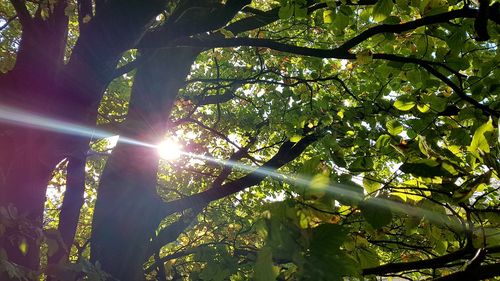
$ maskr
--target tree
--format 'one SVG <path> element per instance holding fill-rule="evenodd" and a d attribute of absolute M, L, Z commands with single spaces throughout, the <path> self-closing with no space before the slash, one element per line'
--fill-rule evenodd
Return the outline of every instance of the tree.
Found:
<path fill-rule="evenodd" d="M 2 158 L 0 165 L 0 278 L 4 280 L 35 279 L 40 273 L 54 280 L 98 279 L 141 280 L 145 279 L 262 280 L 340 280 L 346 276 L 398 276 L 409 279 L 481 279 L 499 276 L 499 163 L 498 121 L 500 4 L 494 1 L 359 1 L 243 1 L 79 0 L 37 1 L 9 0 L 0 11 L 2 62 L 0 115 Z M 167 135 L 182 142 L 184 155 L 175 161 L 160 160 L 156 145 Z M 121 136 L 114 149 L 108 142 L 111 135 Z"/>

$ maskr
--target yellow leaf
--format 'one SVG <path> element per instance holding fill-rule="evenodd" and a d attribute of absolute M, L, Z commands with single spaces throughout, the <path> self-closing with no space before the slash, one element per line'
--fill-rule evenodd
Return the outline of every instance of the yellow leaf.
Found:
<path fill-rule="evenodd" d="M 471 152 L 476 153 L 476 150 L 479 149 L 483 152 L 485 153 L 489 153 L 490 152 L 490 148 L 486 138 L 484 134 L 487 132 L 490 132 L 494 130 L 494 128 L 492 124 L 492 119 L 490 118 L 488 122 L 484 124 L 477 128 L 473 136 L 470 146 L 468 147 L 468 151 Z"/>
<path fill-rule="evenodd" d="M 333 23 L 334 12 L 331 10 L 325 10 L 323 13 L 323 20 L 325 24 L 329 24 Z"/>
<path fill-rule="evenodd" d="M 22 238 L 21 242 L 20 240 L 19 246 L 18 244 L 19 249 L 23 255 L 26 255 L 28 251 L 28 246 L 27 242 L 25 238 Z"/>
<path fill-rule="evenodd" d="M 300 141 L 302 138 L 302 136 L 300 135 L 295 135 L 290 138 L 290 142 L 291 142 L 295 143 Z"/>

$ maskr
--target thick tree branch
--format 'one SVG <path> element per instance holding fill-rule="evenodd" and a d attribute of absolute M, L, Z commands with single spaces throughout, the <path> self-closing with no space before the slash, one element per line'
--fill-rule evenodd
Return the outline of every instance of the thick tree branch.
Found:
<path fill-rule="evenodd" d="M 181 233 L 185 231 L 185 229 L 192 225 L 197 223 L 197 215 L 202 211 L 205 206 L 198 206 L 195 208 L 193 208 L 179 218 L 176 222 L 172 223 L 163 229 L 161 229 L 159 234 L 154 238 L 149 246 L 151 254 L 155 251 L 159 250 L 163 246 L 176 240 Z"/>
<path fill-rule="evenodd" d="M 138 48 L 148 48 L 157 41 L 161 41 L 167 44 L 172 40 L 186 36 L 188 36 L 206 31 L 215 30 L 222 27 L 235 16 L 234 15 L 251 1 L 236 1 L 228 1 L 226 5 L 211 13 L 214 15 L 206 16 L 206 20 L 211 20 L 210 24 L 205 25 L 200 23 L 200 18 L 195 18 L 190 22 L 195 22 L 195 25 L 189 24 L 184 24 L 167 22 L 158 29 L 150 32 L 145 35 L 137 45 Z M 110 81 L 137 68 L 142 63 L 142 58 L 140 57 L 135 60 L 121 67 L 117 68 L 111 76 Z M 250 22 L 255 25 L 262 26 L 263 22 L 259 20 L 267 16 L 257 15 L 251 18 Z M 238 29 L 249 30 L 245 20 L 244 19 L 232 24 L 236 24 L 243 21 L 246 23 L 234 27 L 234 30 L 228 29 L 235 33 Z M 183 30 L 179 28 L 189 27 L 189 29 Z"/>
<path fill-rule="evenodd" d="M 180 39 L 172 44 L 185 44 L 190 45 L 189 42 L 195 46 L 200 47 L 225 47 L 252 46 L 265 47 L 280 51 L 309 56 L 314 56 L 334 58 L 343 58 L 347 54 L 349 50 L 372 37 L 378 34 L 389 33 L 401 33 L 415 29 L 419 27 L 440 23 L 445 23 L 451 20 L 459 18 L 476 18 L 479 10 L 469 9 L 461 9 L 419 19 L 400 24 L 384 24 L 376 26 L 366 30 L 360 34 L 347 41 L 338 47 L 330 50 L 307 48 L 295 46 L 293 49 L 291 45 L 280 43 L 275 40 L 269 39 L 241 38 L 225 38 L 221 35 L 195 39 L 186 38 Z M 229 30 L 237 32 L 241 31 L 242 27 L 236 28 L 236 25 L 232 30 L 230 25 Z M 162 46 L 160 41 L 155 46 Z"/>
<path fill-rule="evenodd" d="M 306 56 L 326 58 L 349 59 L 354 59 L 356 58 L 355 54 L 348 53 L 337 48 L 333 49 L 322 49 L 298 46 L 280 42 L 272 39 L 250 38 L 241 37 L 235 38 L 225 38 L 222 36 L 209 36 L 211 37 L 197 38 L 183 38 L 171 43 L 180 46 L 191 46 L 208 48 L 229 47 L 239 47 L 243 46 L 250 47 L 256 47 L 267 48 L 287 53 Z"/>
<path fill-rule="evenodd" d="M 388 33 L 393 33 L 397 34 L 416 29 L 417 27 L 427 26 L 439 23 L 444 23 L 454 19 L 461 18 L 472 18 L 477 17 L 479 11 L 472 9 L 462 9 L 458 10 L 453 10 L 448 12 L 426 17 L 400 24 L 382 24 L 371 28 L 363 32 L 351 39 L 342 44 L 338 49 L 345 51 L 349 50 L 377 34 Z"/>
<path fill-rule="evenodd" d="M 193 101 L 199 106 L 213 104 L 224 103 L 234 98 L 235 96 L 233 91 L 231 90 L 227 90 L 221 95 L 213 95 L 198 97 L 193 97 Z"/>
<path fill-rule="evenodd" d="M 67 168 L 67 173 L 66 188 L 59 218 L 58 230 L 65 247 L 60 247 L 58 251 L 53 255 L 49 257 L 49 263 L 56 264 L 62 261 L 66 262 L 75 236 L 81 208 L 84 202 L 85 178 L 85 164 L 86 160 L 85 153 L 80 153 L 82 154 L 70 157 Z"/>
<path fill-rule="evenodd" d="M 10 0 L 10 1 L 14 8 L 16 12 L 20 22 L 23 28 L 29 28 L 32 22 L 32 18 L 23 0 Z"/>
<path fill-rule="evenodd" d="M 363 269 L 362 272 L 363 275 L 384 275 L 388 274 L 401 272 L 405 271 L 425 269 L 432 268 L 441 268 L 446 267 L 449 263 L 462 260 L 463 261 L 473 258 L 477 250 L 473 248 L 464 248 L 455 252 L 431 259 L 415 261 L 411 262 L 399 263 L 391 263 L 376 267 Z M 500 251 L 500 246 L 493 246 L 484 249 L 486 254 L 496 253 Z M 444 279 L 447 280 L 456 280 L 454 279 Z"/>
<path fill-rule="evenodd" d="M 164 46 L 169 44 L 172 39 L 189 36 L 209 31 L 216 30 L 224 26 L 245 6 L 251 3 L 251 0 L 228 0 L 224 6 L 215 9 L 211 6 L 203 7 L 203 2 L 199 3 L 201 7 L 196 6 L 188 7 L 180 11 L 173 12 L 178 16 L 172 15 L 172 19 L 169 19 L 167 23 L 161 26 L 159 29 L 146 34 L 138 45 L 139 48 L 154 48 L 159 45 Z"/>
<path fill-rule="evenodd" d="M 465 248 L 455 252 L 431 259 L 400 263 L 391 263 L 376 267 L 363 269 L 362 272 L 363 275 L 382 275 L 392 273 L 396 273 L 404 271 L 424 269 L 431 268 L 436 268 L 445 267 L 449 263 L 454 261 L 466 259 L 472 257 L 474 251 L 470 249 Z"/>
<path fill-rule="evenodd" d="M 174 213 L 180 211 L 197 206 L 203 206 L 211 202 L 225 197 L 243 190 L 247 188 L 258 184 L 271 172 L 276 170 L 298 157 L 308 146 L 316 141 L 321 136 L 317 134 L 311 134 L 302 138 L 299 142 L 295 143 L 288 141 L 283 143 L 276 154 L 272 158 L 259 168 L 243 177 L 228 183 L 218 186 L 214 186 L 207 190 L 190 196 L 166 203 L 159 212 L 159 215 L 164 217 Z"/>
<path fill-rule="evenodd" d="M 467 281 L 482 280 L 494 277 L 500 275 L 500 263 L 496 263 L 492 264 L 488 264 L 475 267 L 470 267 L 463 271 L 459 271 L 439 278 L 433 279 L 433 281 Z"/>
<path fill-rule="evenodd" d="M 478 15 L 474 23 L 474 27 L 477 34 L 477 36 L 476 40 L 479 41 L 485 41 L 489 40 L 490 37 L 488 33 L 487 26 L 489 14 L 489 9 L 490 9 L 489 5 L 490 1 L 488 0 L 479 0 L 479 10 Z"/>

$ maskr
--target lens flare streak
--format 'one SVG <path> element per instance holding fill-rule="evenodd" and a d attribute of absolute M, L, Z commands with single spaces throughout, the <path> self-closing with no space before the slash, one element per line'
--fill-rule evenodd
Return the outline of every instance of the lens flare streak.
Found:
<path fill-rule="evenodd" d="M 94 128 L 54 119 L 12 108 L 0 105 L 0 118 L 3 122 L 23 126 L 65 134 L 86 137 L 108 138 L 116 134 Z M 299 176 L 292 176 L 277 172 L 275 170 L 247 165 L 233 161 L 216 159 L 215 158 L 182 151 L 180 147 L 176 147 L 176 153 L 189 157 L 207 161 L 221 165 L 227 166 L 247 172 L 269 177 L 303 187 L 309 188 L 311 183 L 311 178 Z M 444 225 L 456 231 L 464 231 L 463 225 L 458 220 L 452 220 L 446 215 L 421 208 L 381 198 L 377 198 L 377 200 L 371 200 L 373 205 L 382 208 L 389 208 L 394 212 L 420 218 L 425 218 L 430 221 L 437 224 Z M 328 192 L 334 195 L 352 199 L 359 199 L 359 194 L 350 190 L 348 185 L 340 184 L 328 185 L 323 187 L 324 191 Z M 162 144 L 152 144 L 120 136 L 119 142 L 151 148 L 161 152 L 162 148 Z"/>
<path fill-rule="evenodd" d="M 376 200 L 372 200 L 368 203 L 380 208 L 389 208 L 393 213 L 405 214 L 412 217 L 420 218 L 424 218 L 435 224 L 444 225 L 458 232 L 464 231 L 464 226 L 457 220 L 451 220 L 449 216 L 429 210 L 405 204 L 382 198 L 376 198 Z M 228 160 L 221 160 L 206 156 L 183 152 L 183 154 L 189 157 L 196 158 L 225 166 L 229 166 L 246 172 L 258 174 L 262 176 L 266 176 L 292 184 L 301 186 L 310 189 L 312 177 L 294 176 L 276 172 L 275 170 L 268 169 L 261 167 L 256 167 L 243 164 Z M 359 193 L 349 190 L 351 186 L 338 183 L 331 185 L 326 185 L 322 187 L 324 191 L 332 194 L 336 196 L 340 196 L 351 199 L 359 199 Z"/>
<path fill-rule="evenodd" d="M 92 137 L 101 138 L 106 138 L 114 136 L 116 134 L 94 128 L 54 119 L 12 108 L 0 105 L 0 120 L 11 124 L 33 128 L 65 134 L 85 137 L 94 138 Z M 156 148 L 156 146 L 148 143 L 121 136 L 119 142 L 148 147 L 152 148 Z"/>

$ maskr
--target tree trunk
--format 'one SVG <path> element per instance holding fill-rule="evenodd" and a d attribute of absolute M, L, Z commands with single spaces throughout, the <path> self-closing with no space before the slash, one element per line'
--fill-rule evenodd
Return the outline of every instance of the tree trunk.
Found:
<path fill-rule="evenodd" d="M 99 261 L 103 269 L 120 280 L 143 280 L 143 267 L 148 251 L 146 245 L 157 227 L 160 219 L 157 214 L 157 206 L 163 203 L 156 192 L 158 157 L 157 150 L 150 148 L 119 142 L 110 157 L 102 174 L 95 208 L 91 246 L 91 257 L 94 262 Z M 124 127 L 126 131 L 121 135 L 154 145 L 160 141 L 165 133 L 168 118 L 179 89 L 184 85 L 184 81 L 194 60 L 199 53 L 198 49 L 176 48 L 143 54 L 144 63 L 138 68 L 132 90 L 129 112 Z"/>
<path fill-rule="evenodd" d="M 50 18 L 45 21 L 29 18 L 23 28 L 23 32 L 15 67 L 10 73 L 0 76 L 1 111 L 8 109 L 20 110 L 64 121 L 91 126 L 95 124 L 99 101 L 122 53 L 133 46 L 140 39 L 153 18 L 163 9 L 165 2 L 161 0 L 154 0 L 145 2 L 141 0 L 118 1 L 109 0 L 89 23 L 82 26 L 79 39 L 72 51 L 72 55 L 67 65 L 62 66 L 62 60 L 66 37 L 64 7 L 57 14 L 62 15 L 60 19 Z M 30 220 L 34 228 L 41 229 L 46 187 L 56 163 L 76 151 L 84 150 L 88 143 L 83 136 L 70 136 L 60 132 L 42 130 L 5 122 L 0 119 L 0 146 L 2 159 L 0 163 L 0 206 L 12 205 Z M 6 249 L 9 260 L 34 270 L 38 270 L 39 250 L 37 239 L 27 239 L 28 253 L 20 253 L 18 240 L 25 236 L 21 231 L 13 229 L 0 239 L 0 247 Z M 27 116 L 25 122 L 32 121 Z"/>
<path fill-rule="evenodd" d="M 81 208 L 84 202 L 85 180 L 85 175 L 86 153 L 83 152 L 78 155 L 74 155 L 68 159 L 66 183 L 66 187 L 59 217 L 58 231 L 60 235 L 61 241 L 63 243 L 53 255 L 48 257 L 48 264 L 55 264 L 68 261 L 69 254 L 73 243 L 78 223 Z"/>

